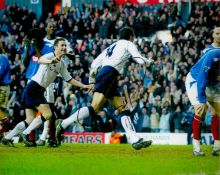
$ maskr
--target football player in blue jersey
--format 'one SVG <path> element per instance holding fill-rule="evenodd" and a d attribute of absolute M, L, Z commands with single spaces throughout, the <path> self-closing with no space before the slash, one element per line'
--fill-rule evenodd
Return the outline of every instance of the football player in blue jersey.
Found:
<path fill-rule="evenodd" d="M 212 152 L 212 155 L 216 156 L 219 155 L 220 147 L 220 126 L 219 128 L 220 122 L 220 48 L 216 48 L 208 51 L 204 54 L 202 56 L 197 62 L 190 70 L 186 78 L 186 89 L 189 99 L 191 103 L 194 107 L 195 115 L 193 121 L 192 127 L 193 131 L 193 155 L 198 156 L 203 156 L 206 154 L 201 150 L 200 141 L 202 127 L 202 123 L 206 114 L 207 109 L 207 105 L 209 105 L 211 110 L 212 116 L 211 129 L 213 136 L 214 140 L 214 144 Z"/>
<path fill-rule="evenodd" d="M 3 133 L 8 131 L 10 128 L 11 127 L 7 112 L 7 106 L 10 93 L 11 74 L 10 68 L 10 64 L 7 56 L 5 53 L 5 51 L 2 43 L 0 40 L 0 141 L 3 136 Z"/>
<path fill-rule="evenodd" d="M 213 39 L 213 43 L 207 46 L 202 52 L 202 54 L 206 54 L 205 53 L 212 49 L 219 48 L 220 48 L 220 27 L 217 27 L 213 30 L 212 35 Z"/>

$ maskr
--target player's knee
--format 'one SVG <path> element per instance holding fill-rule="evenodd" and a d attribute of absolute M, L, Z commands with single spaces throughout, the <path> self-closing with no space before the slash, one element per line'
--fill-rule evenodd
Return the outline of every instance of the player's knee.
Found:
<path fill-rule="evenodd" d="M 32 121 L 33 121 L 34 117 L 27 116 L 25 120 L 25 121 L 29 126 Z"/>
<path fill-rule="evenodd" d="M 206 111 L 200 112 L 202 111 L 195 111 L 195 115 L 196 115 L 202 118 L 203 119 L 204 119 L 206 115 Z"/>
<path fill-rule="evenodd" d="M 52 112 L 50 111 L 46 111 L 48 112 L 43 112 L 42 115 L 45 120 L 50 120 L 51 116 L 52 116 Z"/>

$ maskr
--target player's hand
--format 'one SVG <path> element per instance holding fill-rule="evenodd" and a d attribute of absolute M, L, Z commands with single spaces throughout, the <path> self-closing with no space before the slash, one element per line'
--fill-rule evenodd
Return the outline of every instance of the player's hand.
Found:
<path fill-rule="evenodd" d="M 89 90 L 93 90 L 94 88 L 94 84 L 89 84 L 88 87 Z"/>
<path fill-rule="evenodd" d="M 66 52 L 65 54 L 67 57 L 72 56 L 70 57 L 75 56 L 75 53 L 73 51 L 69 51 L 71 52 Z"/>
<path fill-rule="evenodd" d="M 51 60 L 51 64 L 55 64 L 59 62 L 60 60 L 62 60 L 57 57 L 55 57 L 55 58 Z"/>
<path fill-rule="evenodd" d="M 149 58 L 148 61 L 148 66 L 154 64 L 154 60 L 151 58 Z"/>
<path fill-rule="evenodd" d="M 66 52 L 65 51 L 61 51 L 56 57 L 59 62 L 66 54 Z"/>
<path fill-rule="evenodd" d="M 94 86 L 94 84 L 88 84 L 90 85 L 85 85 L 84 88 L 86 88 L 90 90 L 93 90 Z"/>

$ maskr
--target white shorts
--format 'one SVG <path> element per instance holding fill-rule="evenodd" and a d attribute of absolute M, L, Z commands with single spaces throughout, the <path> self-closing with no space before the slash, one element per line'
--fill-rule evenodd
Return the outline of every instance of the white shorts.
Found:
<path fill-rule="evenodd" d="M 188 76 L 187 74 L 185 83 L 186 89 L 186 91 L 189 99 L 192 105 L 197 105 L 201 104 L 198 99 L 198 98 L 197 81 L 192 77 L 190 73 L 188 73 Z M 220 102 L 220 89 L 217 87 L 215 87 L 211 86 L 213 87 L 208 86 L 205 91 L 207 97 L 207 101 L 214 102 Z"/>
<path fill-rule="evenodd" d="M 190 101 L 193 106 L 196 105 L 197 105 L 201 104 L 198 99 L 198 94 L 197 85 L 197 81 L 192 77 L 190 73 L 188 73 L 186 77 L 185 85 L 187 94 Z"/>

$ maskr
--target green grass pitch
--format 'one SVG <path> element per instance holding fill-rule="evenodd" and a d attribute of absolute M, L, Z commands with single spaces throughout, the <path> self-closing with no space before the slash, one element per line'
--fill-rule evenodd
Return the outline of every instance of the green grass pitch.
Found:
<path fill-rule="evenodd" d="M 192 156 L 192 146 L 153 145 L 148 148 L 136 151 L 129 144 L 113 145 L 91 144 L 64 144 L 60 147 L 56 148 L 43 147 L 29 148 L 23 147 L 23 144 L 16 144 L 17 148 L 13 148 L 0 145 L 0 175 L 220 175 L 220 158 L 211 156 L 211 146 L 202 146 L 207 156 L 203 157 L 196 157 Z"/>

